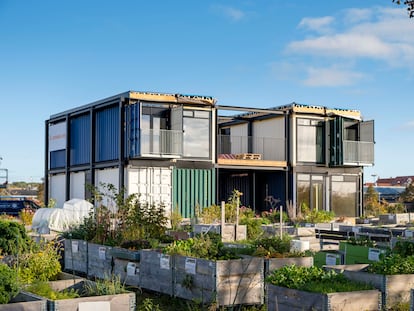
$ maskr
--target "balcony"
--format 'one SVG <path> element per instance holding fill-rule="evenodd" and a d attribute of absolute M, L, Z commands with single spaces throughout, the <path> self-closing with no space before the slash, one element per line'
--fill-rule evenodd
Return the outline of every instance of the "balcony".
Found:
<path fill-rule="evenodd" d="M 140 134 L 141 136 L 141 155 L 144 156 L 169 157 L 178 157 L 182 156 L 183 152 L 183 131 L 173 130 L 162 130 L 158 129 L 156 130 L 141 130 Z"/>
<path fill-rule="evenodd" d="M 374 142 L 365 142 L 355 141 L 343 140 L 343 165 L 347 165 L 370 166 L 374 164 Z"/>
<path fill-rule="evenodd" d="M 218 135 L 217 140 L 217 145 L 218 163 L 221 164 L 247 165 L 270 166 L 286 166 L 285 151 L 285 139 L 262 137 L 243 136 L 225 135 Z M 249 155 L 258 155 L 253 160 Z M 241 157 L 238 155 L 247 155 L 246 157 Z"/>

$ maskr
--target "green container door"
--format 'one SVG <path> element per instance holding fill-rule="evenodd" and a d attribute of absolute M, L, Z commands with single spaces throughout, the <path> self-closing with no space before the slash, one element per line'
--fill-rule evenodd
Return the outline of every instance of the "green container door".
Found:
<path fill-rule="evenodd" d="M 192 218 L 195 214 L 196 206 L 203 208 L 215 204 L 216 198 L 216 175 L 214 169 L 181 169 L 173 168 L 173 204 L 172 208 L 174 209 L 178 208 L 183 218 Z"/>

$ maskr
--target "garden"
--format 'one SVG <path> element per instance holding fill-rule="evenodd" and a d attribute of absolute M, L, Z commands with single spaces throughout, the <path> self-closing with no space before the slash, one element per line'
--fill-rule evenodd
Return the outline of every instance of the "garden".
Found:
<path fill-rule="evenodd" d="M 365 310 L 408 310 L 411 292 L 414 287 L 414 244 L 409 240 L 398 240 L 392 248 L 384 248 L 377 258 L 361 263 L 364 259 L 356 258 L 362 251 L 351 252 L 351 245 L 372 249 L 376 247 L 371 241 L 357 239 L 345 241 L 348 252 L 348 265 L 328 265 L 321 257 L 321 252 L 310 249 L 297 247 L 297 233 L 302 228 L 309 229 L 308 223 L 333 222 L 334 214 L 321 211 L 311 211 L 304 206 L 298 211 L 288 207 L 286 213 L 273 210 L 257 215 L 249 208 L 240 205 L 240 193 L 236 191 L 223 206 L 211 206 L 198 211 L 191 222 L 184 222 L 177 211 L 165 216 L 164 207 L 142 203 L 135 195 L 127 196 L 110 185 L 101 185 L 103 190 L 94 192 L 94 211 L 79 224 L 59 234 L 51 241 L 33 238 L 25 229 L 30 221 L 30 215 L 21 215 L 20 219 L 0 218 L 0 279 L 0 308 L 14 306 L 18 310 L 80 310 L 99 303 L 120 310 L 300 310 L 304 308 L 319 310 L 344 310 L 339 308 L 345 306 L 347 310 L 356 310 L 363 303 Z M 234 224 L 233 230 L 245 225 L 245 237 L 239 240 L 235 232 L 232 241 L 223 241 L 223 236 L 216 229 L 224 217 L 225 224 Z M 194 230 L 197 223 L 208 229 Z M 270 235 L 267 226 L 276 228 Z M 296 297 L 292 302 L 286 297 Z"/>

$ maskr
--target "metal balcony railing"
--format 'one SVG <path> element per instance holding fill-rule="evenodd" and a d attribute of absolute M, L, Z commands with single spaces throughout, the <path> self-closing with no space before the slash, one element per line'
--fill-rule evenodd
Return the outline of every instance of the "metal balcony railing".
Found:
<path fill-rule="evenodd" d="M 183 153 L 183 131 L 173 130 L 141 130 L 141 154 L 143 155 L 147 154 L 152 155 L 168 155 L 181 156 Z"/>
<path fill-rule="evenodd" d="M 343 140 L 343 163 L 350 165 L 374 165 L 374 142 L 367 142 L 353 141 Z"/>
<path fill-rule="evenodd" d="M 218 135 L 217 140 L 217 154 L 241 154 L 246 153 L 261 154 L 261 160 L 285 161 L 285 139 L 272 138 L 266 137 L 240 136 L 226 135 Z"/>

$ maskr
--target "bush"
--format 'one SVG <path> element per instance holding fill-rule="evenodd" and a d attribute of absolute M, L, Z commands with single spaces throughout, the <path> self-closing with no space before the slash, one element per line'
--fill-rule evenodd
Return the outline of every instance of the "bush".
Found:
<path fill-rule="evenodd" d="M 24 226 L 14 220 L 10 220 L 0 219 L 0 255 L 16 255 L 28 250 L 31 241 L 27 235 Z"/>
<path fill-rule="evenodd" d="M 19 258 L 18 273 L 20 281 L 25 284 L 30 284 L 36 281 L 47 281 L 54 280 L 61 271 L 61 266 L 59 261 L 61 257 L 59 253 L 59 246 L 55 245 L 54 242 L 48 242 L 40 244 L 29 252 L 22 254 Z"/>
<path fill-rule="evenodd" d="M 15 270 L 2 263 L 0 263 L 0 304 L 7 304 L 12 298 L 16 296 L 19 290 L 17 278 L 17 274 Z"/>

